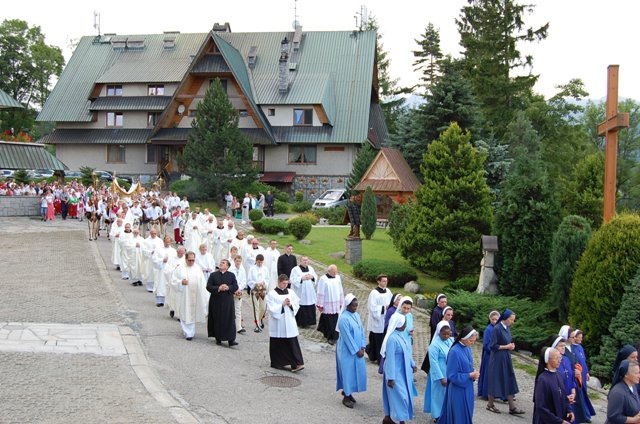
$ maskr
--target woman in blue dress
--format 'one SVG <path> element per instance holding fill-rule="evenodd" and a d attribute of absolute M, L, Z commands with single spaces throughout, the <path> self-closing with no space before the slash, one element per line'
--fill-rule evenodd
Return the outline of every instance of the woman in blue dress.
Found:
<path fill-rule="evenodd" d="M 385 358 L 383 368 L 383 382 L 382 391 L 384 414 L 383 423 L 388 424 L 396 422 L 403 423 L 413 418 L 414 414 L 413 407 L 413 374 L 417 370 L 410 353 L 409 347 L 403 334 L 406 326 L 406 315 L 396 313 L 391 317 L 386 335 L 381 348 L 381 356 Z"/>
<path fill-rule="evenodd" d="M 566 341 L 562 336 L 558 336 L 553 343 L 551 347 L 556 349 L 561 355 L 560 362 L 557 367 L 557 373 L 564 385 L 566 395 L 570 411 L 573 412 L 573 406 L 576 396 L 576 389 L 575 370 L 569 358 L 565 355 L 566 351 Z"/>
<path fill-rule="evenodd" d="M 353 396 L 353 392 L 364 392 L 367 390 L 366 365 L 364 358 L 364 349 L 366 345 L 365 333 L 361 318 L 357 311 L 358 305 L 358 301 L 353 294 L 349 293 L 345 298 L 344 305 L 338 321 L 338 328 L 339 336 L 336 348 L 336 391 L 342 390 L 343 399 L 342 404 L 349 408 L 353 408 L 356 401 Z"/>
<path fill-rule="evenodd" d="M 586 354 L 584 348 L 582 347 L 583 333 L 576 328 L 575 333 L 574 343 L 572 347 L 574 351 L 577 361 L 582 366 L 582 387 L 577 389 L 581 392 L 580 397 L 584 407 L 586 420 L 590 421 L 592 417 L 597 414 L 591 402 L 588 394 L 587 383 L 590 378 L 589 369 L 587 362 Z"/>
<path fill-rule="evenodd" d="M 487 371 L 490 354 L 490 350 L 489 346 L 491 333 L 497 322 L 500 316 L 500 312 L 493 310 L 489 315 L 489 322 L 483 333 L 483 346 L 480 369 L 480 376 L 478 382 L 478 397 L 487 401 L 488 391 L 488 378 Z"/>
<path fill-rule="evenodd" d="M 424 413 L 430 413 L 434 422 L 440 417 L 447 384 L 446 372 L 447 362 L 447 356 L 454 339 L 450 337 L 450 329 L 446 321 L 440 321 L 435 330 L 436 337 L 433 338 L 428 348 L 429 353 L 430 369 L 428 375 L 424 401 Z"/>
<path fill-rule="evenodd" d="M 440 424 L 473 424 L 474 399 L 474 382 L 479 378 L 479 373 L 474 366 L 471 347 L 475 342 L 477 338 L 477 332 L 470 326 L 466 326 L 456 339 L 449 352 L 447 359 L 446 377 L 447 379 L 447 387 L 441 415 L 437 422 Z"/>
<path fill-rule="evenodd" d="M 519 391 L 513 368 L 511 356 L 511 351 L 515 349 L 510 330 L 511 325 L 515 322 L 516 314 L 508 308 L 502 314 L 498 322 L 492 332 L 489 346 L 491 351 L 488 369 L 488 400 L 486 409 L 494 413 L 501 413 L 494 405 L 494 399 L 497 398 L 501 399 L 506 398 L 509 405 L 509 414 L 514 415 L 519 415 L 524 414 L 524 411 L 516 406 L 514 397 Z"/>

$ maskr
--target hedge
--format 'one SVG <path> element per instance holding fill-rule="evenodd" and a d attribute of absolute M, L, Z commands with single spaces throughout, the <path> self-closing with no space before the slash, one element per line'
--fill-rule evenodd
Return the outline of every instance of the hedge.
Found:
<path fill-rule="evenodd" d="M 301 201 L 297 201 L 293 203 L 292 208 L 294 212 L 301 213 L 306 212 L 312 209 L 312 204 L 307 201 L 303 200 Z"/>
<path fill-rule="evenodd" d="M 307 219 L 303 217 L 296 217 L 288 221 L 289 231 L 294 235 L 297 240 L 302 240 L 311 232 L 312 226 L 311 222 Z"/>
<path fill-rule="evenodd" d="M 262 210 L 258 209 L 251 209 L 249 212 L 249 218 L 252 223 L 261 219 L 265 216 Z"/>
<path fill-rule="evenodd" d="M 264 218 L 259 220 L 251 223 L 256 231 L 266 234 L 276 234 L 282 232 L 286 234 L 289 232 L 288 223 L 285 221 L 278 219 Z"/>
<path fill-rule="evenodd" d="M 288 203 L 277 199 L 275 199 L 274 204 L 274 213 L 283 214 L 289 213 L 289 208 L 290 208 Z"/>
<path fill-rule="evenodd" d="M 555 320 L 555 309 L 547 303 L 509 296 L 487 295 L 458 290 L 448 293 L 448 304 L 454 308 L 454 318 L 456 325 L 460 328 L 467 324 L 471 324 L 475 329 L 482 333 L 488 322 L 488 314 L 493 310 L 503 311 L 507 308 L 513 310 L 516 315 L 516 320 L 511 329 L 514 341 L 518 350 L 522 349 L 537 352 L 542 346 L 552 342 L 560 326 Z"/>
<path fill-rule="evenodd" d="M 472 293 L 476 291 L 478 287 L 479 281 L 479 276 L 464 276 L 466 277 L 461 277 L 445 286 L 443 290 L 447 292 L 453 292 L 451 291 L 461 290 Z"/>
<path fill-rule="evenodd" d="M 333 225 L 340 225 L 344 224 L 344 219 L 346 211 L 346 206 L 340 206 L 333 208 L 323 208 L 313 209 L 313 213 L 320 218 L 324 218 L 328 220 L 328 224 Z"/>
<path fill-rule="evenodd" d="M 392 287 L 403 287 L 406 282 L 417 280 L 417 274 L 415 270 L 409 266 L 386 260 L 370 259 L 365 259 L 357 262 L 353 266 L 353 274 L 358 278 L 371 282 L 376 282 L 377 276 L 383 274 L 388 275 L 388 285 Z"/>

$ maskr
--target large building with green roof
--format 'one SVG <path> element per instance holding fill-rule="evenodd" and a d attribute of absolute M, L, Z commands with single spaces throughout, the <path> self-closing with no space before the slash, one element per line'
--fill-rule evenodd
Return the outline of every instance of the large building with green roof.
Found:
<path fill-rule="evenodd" d="M 303 190 L 308 198 L 313 198 L 327 188 L 344 187 L 358 149 L 367 142 L 378 148 L 386 136 L 384 117 L 379 106 L 376 55 L 376 33 L 372 31 L 333 31 L 303 32 L 301 26 L 290 32 L 232 33 L 228 24 L 216 25 L 210 33 L 188 34 L 168 32 L 162 34 L 86 36 L 82 38 L 38 117 L 39 121 L 55 122 L 57 129 L 43 139 L 45 143 L 56 145 L 56 154 L 71 170 L 86 166 L 112 171 L 122 175 L 154 177 L 164 171 L 176 177 L 180 172 L 176 158 L 186 143 L 196 109 L 211 81 L 216 78 L 221 80 L 231 102 L 239 112 L 239 126 L 254 144 L 254 161 L 259 168 L 262 181 L 277 185 L 286 190 Z"/>

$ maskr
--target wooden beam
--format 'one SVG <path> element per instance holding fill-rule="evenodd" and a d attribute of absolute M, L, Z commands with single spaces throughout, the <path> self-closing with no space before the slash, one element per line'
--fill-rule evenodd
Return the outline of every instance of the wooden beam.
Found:
<path fill-rule="evenodd" d="M 326 114 L 323 107 L 320 105 L 314 105 L 313 107 L 319 119 L 322 124 L 330 124 L 330 123 Z"/>

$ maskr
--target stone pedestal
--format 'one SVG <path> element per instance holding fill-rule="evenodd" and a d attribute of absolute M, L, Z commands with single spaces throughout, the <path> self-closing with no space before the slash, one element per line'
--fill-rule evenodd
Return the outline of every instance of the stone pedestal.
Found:
<path fill-rule="evenodd" d="M 347 264 L 351 265 L 361 260 L 362 258 L 362 240 L 359 238 L 355 239 L 347 238 L 345 241 L 345 260 Z"/>

